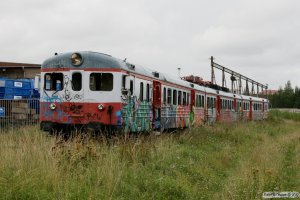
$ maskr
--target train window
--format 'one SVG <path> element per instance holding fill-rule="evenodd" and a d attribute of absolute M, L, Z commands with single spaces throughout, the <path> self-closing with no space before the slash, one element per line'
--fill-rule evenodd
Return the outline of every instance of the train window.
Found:
<path fill-rule="evenodd" d="M 200 107 L 202 107 L 203 109 L 204 105 L 204 96 L 200 95 L 199 94 Z"/>
<path fill-rule="evenodd" d="M 75 91 L 80 91 L 82 88 L 82 74 L 80 72 L 76 72 L 72 74 L 72 79 L 71 84 L 72 82 L 72 90 Z"/>
<path fill-rule="evenodd" d="M 113 87 L 113 74 L 109 73 L 91 73 L 90 76 L 90 90 L 95 91 L 112 91 Z"/>
<path fill-rule="evenodd" d="M 183 105 L 187 105 L 186 102 L 187 104 L 186 99 L 186 92 L 183 92 Z"/>
<path fill-rule="evenodd" d="M 203 104 L 202 100 L 203 102 L 202 98 L 202 95 L 199 95 L 199 105 L 198 103 L 199 107 L 203 107 L 202 104 Z"/>
<path fill-rule="evenodd" d="M 216 108 L 216 98 L 214 98 L 213 101 L 213 107 Z"/>
<path fill-rule="evenodd" d="M 164 86 L 163 91 L 163 104 L 166 104 L 166 99 L 167 97 L 166 92 L 166 88 Z"/>
<path fill-rule="evenodd" d="M 197 95 L 196 96 L 196 107 L 200 107 L 200 98 L 199 97 L 201 96 Z"/>
<path fill-rule="evenodd" d="M 202 107 L 202 95 L 197 96 L 199 97 L 198 102 L 199 103 L 198 106 L 201 107 Z"/>
<path fill-rule="evenodd" d="M 173 90 L 173 105 L 177 105 L 177 90 Z"/>
<path fill-rule="evenodd" d="M 206 106 L 208 109 L 210 105 L 209 101 L 209 97 L 207 97 L 206 100 Z"/>
<path fill-rule="evenodd" d="M 178 91 L 178 105 L 182 105 L 182 91 Z"/>
<path fill-rule="evenodd" d="M 172 90 L 169 88 L 168 87 L 167 94 L 167 103 L 170 105 L 172 101 Z"/>
<path fill-rule="evenodd" d="M 133 95 L 133 89 L 134 83 L 133 85 L 133 80 L 130 80 L 130 95 Z"/>
<path fill-rule="evenodd" d="M 146 90 L 146 101 L 148 101 L 149 103 L 150 97 L 150 87 L 149 83 L 147 83 Z"/>
<path fill-rule="evenodd" d="M 139 97 L 140 101 L 141 101 L 145 100 L 143 98 L 144 94 L 143 96 L 144 92 L 144 84 L 142 81 L 140 84 L 140 93 Z"/>
<path fill-rule="evenodd" d="M 211 102 L 211 98 L 209 97 L 207 97 L 207 108 L 211 108 L 212 103 Z"/>
<path fill-rule="evenodd" d="M 191 94 L 187 93 L 187 105 L 191 104 L 190 103 L 190 95 Z"/>
<path fill-rule="evenodd" d="M 126 81 L 126 75 L 122 75 L 122 89 L 125 89 Z"/>
<path fill-rule="evenodd" d="M 46 75 L 45 73 L 44 89 L 50 91 L 59 91 L 63 90 L 64 85 L 63 82 L 63 74 L 61 73 L 47 73 Z"/>
<path fill-rule="evenodd" d="M 204 96 L 202 95 L 200 95 L 200 100 L 201 98 L 200 103 L 200 107 L 204 108 Z"/>

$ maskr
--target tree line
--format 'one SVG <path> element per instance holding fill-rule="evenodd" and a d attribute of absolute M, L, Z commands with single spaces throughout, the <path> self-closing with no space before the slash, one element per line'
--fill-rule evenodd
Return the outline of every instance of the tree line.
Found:
<path fill-rule="evenodd" d="M 274 95 L 269 95 L 269 99 L 272 107 L 275 108 L 299 108 L 300 110 L 300 88 L 296 86 L 297 87 L 293 88 L 290 81 L 287 81 L 287 82 L 284 87 L 285 88 L 280 87 L 277 93 L 273 94 Z"/>

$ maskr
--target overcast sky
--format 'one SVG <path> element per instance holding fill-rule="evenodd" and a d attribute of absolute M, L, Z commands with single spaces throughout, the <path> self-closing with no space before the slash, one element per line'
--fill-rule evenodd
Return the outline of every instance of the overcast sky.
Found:
<path fill-rule="evenodd" d="M 216 62 L 228 67 L 262 83 L 268 83 L 271 89 L 276 89 L 291 80 L 293 86 L 300 85 L 300 0 L 175 0 L 85 0 L 81 1 L 67 0 L 10 0 L 1 2 L 0 11 L 0 61 L 40 63 L 55 53 L 84 50 L 106 53 L 118 58 L 126 58 L 130 63 L 138 64 L 177 76 L 177 67 L 182 68 L 181 75 L 187 75 L 192 74 L 202 76 L 205 80 L 210 80 L 210 56 L 216 57 Z"/>

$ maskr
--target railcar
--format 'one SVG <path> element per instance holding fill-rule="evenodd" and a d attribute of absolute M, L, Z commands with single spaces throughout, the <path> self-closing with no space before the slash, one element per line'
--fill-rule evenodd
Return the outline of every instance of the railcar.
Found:
<path fill-rule="evenodd" d="M 40 124 L 42 130 L 47 131 L 66 129 L 76 127 L 81 127 L 97 131 L 105 129 L 121 130 L 125 132 L 147 132 L 153 130 L 162 131 L 168 129 L 198 126 L 204 123 L 212 123 L 216 121 L 258 120 L 266 118 L 268 110 L 268 99 L 234 94 L 191 83 L 144 67 L 132 64 L 105 54 L 93 52 L 71 52 L 69 53 L 57 54 L 43 62 L 41 69 L 41 99 Z"/>

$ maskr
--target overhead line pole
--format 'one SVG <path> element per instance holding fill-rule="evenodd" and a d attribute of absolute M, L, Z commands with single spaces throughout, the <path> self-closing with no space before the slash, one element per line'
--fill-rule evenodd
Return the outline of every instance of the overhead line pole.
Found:
<path fill-rule="evenodd" d="M 255 85 L 257 85 L 257 92 L 258 94 L 259 90 L 258 88 L 261 87 L 263 93 L 263 89 L 267 89 L 268 87 L 269 86 L 260 83 L 256 81 L 230 69 L 219 64 L 214 62 L 214 58 L 215 57 L 211 56 L 211 72 L 212 72 L 211 76 L 211 80 L 212 84 L 216 81 L 215 80 L 214 68 L 218 69 L 222 71 L 222 86 L 224 86 L 225 78 L 225 72 L 229 74 L 233 77 L 237 77 L 239 82 L 239 89 L 238 91 L 241 95 L 242 91 L 242 82 L 240 81 L 245 80 L 246 82 L 246 83 L 250 82 Z M 232 81 L 237 80 L 235 79 L 231 78 Z M 249 89 L 248 87 L 248 91 L 249 93 Z M 248 86 L 247 84 L 245 85 Z M 234 92 L 233 90 L 232 92 Z"/>

